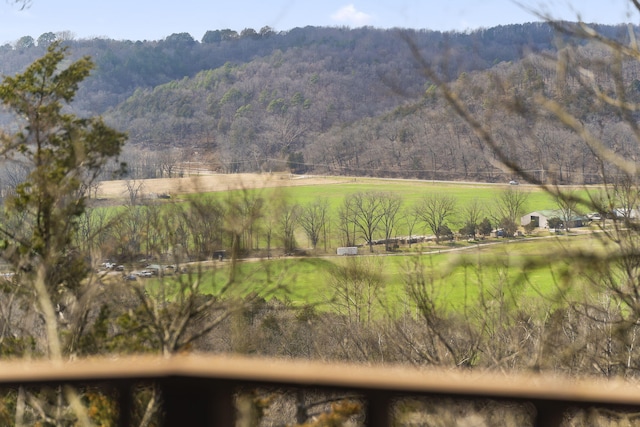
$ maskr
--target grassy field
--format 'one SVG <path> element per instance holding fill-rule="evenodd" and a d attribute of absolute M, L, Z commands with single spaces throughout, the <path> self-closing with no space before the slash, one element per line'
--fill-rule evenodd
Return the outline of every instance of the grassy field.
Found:
<path fill-rule="evenodd" d="M 450 195 L 457 199 L 459 207 L 463 207 L 475 199 L 488 207 L 495 202 L 496 197 L 503 191 L 509 189 L 515 189 L 528 193 L 526 210 L 556 209 L 556 205 L 551 197 L 536 187 L 523 185 L 516 187 L 498 184 L 454 183 L 447 183 L 412 180 L 391 180 L 367 178 L 356 178 L 342 182 L 323 185 L 322 183 L 306 186 L 254 189 L 269 200 L 278 197 L 285 197 L 289 200 L 298 204 L 305 205 L 320 199 L 328 200 L 332 208 L 337 208 L 348 195 L 359 192 L 371 191 L 392 193 L 401 197 L 405 206 L 412 206 L 427 195 L 436 193 Z"/>
<path fill-rule="evenodd" d="M 562 280 L 570 266 L 558 257 L 555 263 L 549 261 L 552 250 L 560 252 L 582 247 L 593 247 L 594 239 L 588 236 L 559 237 L 503 242 L 447 251 L 407 255 L 366 256 L 369 267 L 381 272 L 381 287 L 376 290 L 376 312 L 397 316 L 414 312 L 415 307 L 406 293 L 408 276 L 417 269 L 422 269 L 427 287 L 438 308 L 444 312 L 460 313 L 481 304 L 490 305 L 496 301 L 504 301 L 512 310 L 525 305 L 530 313 L 532 306 L 542 314 L 551 307 L 566 304 L 567 300 L 581 295 L 581 289 L 574 288 L 567 290 L 566 285 Z M 267 299 L 274 298 L 297 307 L 312 305 L 320 311 L 331 311 L 336 309 L 329 301 L 334 293 L 334 272 L 337 267 L 353 260 L 348 257 L 334 257 L 285 258 L 239 263 L 236 290 L 241 293 L 264 292 Z M 216 263 L 216 269 L 205 274 L 201 291 L 206 294 L 215 294 L 227 280 L 229 262 Z"/>
<path fill-rule="evenodd" d="M 543 308 L 558 303 L 559 295 L 564 291 L 558 279 L 568 266 L 560 264 L 552 265 L 547 257 L 553 245 L 591 245 L 590 239 L 561 237 L 541 240 L 497 241 L 490 245 L 476 245 L 463 242 L 434 246 L 417 246 L 412 249 L 413 253 L 388 254 L 374 257 L 384 285 L 376 291 L 379 305 L 389 312 L 398 313 L 411 310 L 406 291 L 407 276 L 418 267 L 423 271 L 437 305 L 443 310 L 461 311 L 473 303 L 495 299 L 509 300 L 512 306 L 538 304 Z M 412 206 L 428 194 L 441 193 L 456 197 L 460 210 L 474 199 L 489 210 L 501 192 L 510 189 L 527 192 L 528 198 L 524 211 L 528 211 L 557 208 L 551 197 L 535 187 L 524 185 L 513 187 L 506 184 L 445 183 L 404 180 L 392 180 L 361 178 L 326 180 L 315 180 L 313 184 L 281 187 L 276 186 L 232 191 L 249 191 L 269 201 L 285 198 L 291 203 L 305 205 L 320 199 L 327 199 L 333 216 L 344 199 L 350 194 L 367 191 L 390 192 L 400 196 L 405 206 Z M 265 296 L 278 299 L 297 306 L 311 304 L 322 310 L 333 310 L 328 302 L 332 294 L 332 278 L 337 267 L 349 262 L 347 258 L 310 256 L 305 258 L 279 258 L 266 261 L 240 263 L 237 280 L 238 292 L 269 291 Z M 202 292 L 214 294 L 228 278 L 224 261 L 217 272 L 204 278 Z M 228 197 L 230 192 L 208 192 L 193 194 L 185 194 L 173 199 L 173 203 L 182 203 L 193 197 Z M 541 265 L 526 269 L 522 266 L 538 257 Z M 334 237 L 329 246 L 329 254 L 334 253 L 338 240 Z M 304 249 L 305 236 L 298 232 L 298 245 Z M 401 235 L 406 232 L 401 227 L 396 234 Z M 360 253 L 368 255 L 368 249 L 363 249 Z M 379 255 L 383 252 L 382 248 L 376 248 Z M 431 253 L 416 254 L 415 250 Z"/>

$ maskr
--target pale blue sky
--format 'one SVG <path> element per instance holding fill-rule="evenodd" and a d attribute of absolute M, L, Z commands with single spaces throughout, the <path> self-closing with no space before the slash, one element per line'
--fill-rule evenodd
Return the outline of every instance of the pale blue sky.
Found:
<path fill-rule="evenodd" d="M 515 23 L 533 22 L 539 19 L 512 0 L 108 0 L 32 0 L 29 8 L 22 10 L 10 0 L 0 0 L 0 44 L 15 42 L 20 37 L 28 35 L 36 39 L 44 32 L 70 31 L 77 38 L 105 37 L 120 40 L 159 40 L 173 33 L 187 32 L 199 41 L 207 30 L 224 29 L 228 28 L 239 32 L 245 28 L 259 29 L 267 25 L 278 31 L 307 26 L 340 26 L 359 27 L 365 25 L 381 28 L 397 27 L 446 31 L 451 30 L 459 31 Z M 630 13 L 630 0 L 521 0 L 532 8 L 549 12 L 556 18 L 575 20 L 579 12 L 584 21 L 611 24 L 626 22 L 640 24 L 640 14 Z"/>

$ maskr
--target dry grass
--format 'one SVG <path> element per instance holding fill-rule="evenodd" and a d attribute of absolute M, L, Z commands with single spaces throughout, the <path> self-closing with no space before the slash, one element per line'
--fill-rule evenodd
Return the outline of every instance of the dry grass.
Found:
<path fill-rule="evenodd" d="M 141 192 L 146 195 L 155 194 L 168 194 L 172 195 L 207 192 L 235 190 L 245 188 L 290 187 L 291 186 L 342 183 L 350 178 L 340 177 L 305 176 L 297 176 L 286 173 L 278 174 L 274 173 L 266 174 L 257 174 L 244 173 L 240 174 L 222 174 L 198 175 L 182 178 L 167 178 L 139 180 L 134 184 L 142 183 Z M 128 198 L 127 180 L 101 182 L 97 194 L 98 198 Z"/>

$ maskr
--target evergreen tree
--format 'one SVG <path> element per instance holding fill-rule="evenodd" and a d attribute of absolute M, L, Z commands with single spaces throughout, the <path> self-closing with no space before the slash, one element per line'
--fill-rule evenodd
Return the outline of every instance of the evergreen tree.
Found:
<path fill-rule="evenodd" d="M 16 117 L 15 133 L 0 132 L 1 153 L 6 161 L 17 161 L 27 166 L 29 172 L 24 181 L 17 185 L 14 194 L 5 201 L 5 220 L 0 227 L 3 256 L 12 266 L 21 283 L 34 286 L 39 306 L 47 318 L 50 352 L 60 357 L 60 349 L 51 349 L 53 334 L 57 327 L 52 307 L 59 303 L 54 299 L 65 292 L 78 293 L 89 271 L 86 255 L 73 246 L 73 237 L 78 226 L 78 220 L 85 210 L 88 190 L 108 161 L 118 156 L 127 136 L 106 126 L 100 118 L 81 118 L 66 112 L 65 107 L 72 102 L 79 85 L 90 73 L 93 63 L 87 56 L 63 68 L 69 52 L 55 41 L 43 57 L 37 60 L 22 73 L 12 77 L 6 77 L 0 85 L 0 100 Z"/>

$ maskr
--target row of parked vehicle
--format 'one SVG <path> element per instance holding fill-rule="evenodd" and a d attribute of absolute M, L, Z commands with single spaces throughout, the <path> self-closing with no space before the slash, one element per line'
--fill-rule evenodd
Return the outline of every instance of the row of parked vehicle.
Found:
<path fill-rule="evenodd" d="M 137 271 L 133 271 L 129 273 L 123 273 L 125 280 L 134 281 L 140 278 L 150 278 L 156 276 L 163 276 L 169 274 L 173 274 L 178 271 L 178 267 L 175 265 L 148 264 L 144 269 Z M 110 262 L 105 262 L 101 264 L 101 271 L 112 271 L 125 272 L 125 266 Z M 186 268 L 182 267 L 181 272 L 186 272 Z"/>
<path fill-rule="evenodd" d="M 145 278 L 149 278 L 154 276 L 153 272 L 146 270 L 142 270 L 142 271 L 131 273 L 124 276 L 125 280 L 131 281 L 135 281 L 138 277 Z"/>
<path fill-rule="evenodd" d="M 109 262 L 105 262 L 101 264 L 101 268 L 104 270 L 124 271 L 124 265 L 118 265 L 114 263 Z"/>
<path fill-rule="evenodd" d="M 162 276 L 174 274 L 179 269 L 174 265 L 148 265 L 144 270 L 138 271 L 125 275 L 125 279 L 130 281 L 137 280 L 137 278 L 148 278 L 156 276 Z M 186 268 L 182 268 L 181 272 L 186 272 Z"/>

